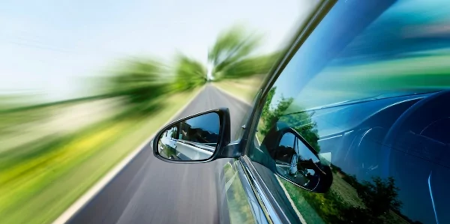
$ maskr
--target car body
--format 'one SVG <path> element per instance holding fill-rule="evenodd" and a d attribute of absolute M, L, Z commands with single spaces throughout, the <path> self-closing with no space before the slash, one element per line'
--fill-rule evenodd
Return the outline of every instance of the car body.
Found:
<path fill-rule="evenodd" d="M 216 177 L 221 183 L 221 221 L 236 223 L 450 223 L 448 208 L 450 181 L 450 60 L 450 32 L 445 27 L 450 24 L 449 3 L 436 1 L 406 1 L 402 0 L 362 1 L 347 0 L 343 1 L 321 1 L 297 33 L 289 48 L 273 69 L 258 92 L 239 133 L 229 133 L 230 114 L 226 108 L 208 111 L 176 121 L 171 125 L 211 113 L 219 114 L 216 151 L 209 158 L 189 160 L 167 158 L 154 151 L 156 157 L 165 161 L 185 163 L 208 162 L 221 158 L 229 158 Z M 165 127 L 156 139 L 164 133 Z M 154 148 L 159 147 L 156 140 Z"/>

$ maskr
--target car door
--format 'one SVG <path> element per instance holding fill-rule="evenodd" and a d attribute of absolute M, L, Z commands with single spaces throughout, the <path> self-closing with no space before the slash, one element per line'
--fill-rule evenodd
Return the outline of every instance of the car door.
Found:
<path fill-rule="evenodd" d="M 450 39 L 448 33 L 429 33 L 430 29 L 444 29 L 450 22 L 447 9 L 440 8 L 441 1 L 406 1 L 402 0 L 362 1 L 348 1 L 324 2 L 303 30 L 272 78 L 267 81 L 262 91 L 260 100 L 255 106 L 255 111 L 248 124 L 244 155 L 237 161 L 268 221 L 275 223 L 450 223 L 450 217 L 445 211 L 448 206 L 450 183 L 448 179 L 449 170 L 450 138 L 447 133 L 450 110 L 446 103 L 450 101 L 449 83 L 450 68 L 443 58 L 449 56 Z M 332 185 L 323 193 L 317 193 L 317 182 L 310 186 L 290 176 L 293 158 L 292 153 L 305 158 L 317 158 L 331 167 Z M 293 129 L 297 137 L 274 138 L 276 151 L 270 151 L 274 147 L 266 141 L 273 130 L 283 130 L 280 124 Z M 302 172 L 298 170 L 291 171 L 297 175 L 309 176 L 312 170 L 306 167 Z M 277 154 L 290 146 L 290 153 Z M 440 77 L 431 75 L 439 73 Z"/>

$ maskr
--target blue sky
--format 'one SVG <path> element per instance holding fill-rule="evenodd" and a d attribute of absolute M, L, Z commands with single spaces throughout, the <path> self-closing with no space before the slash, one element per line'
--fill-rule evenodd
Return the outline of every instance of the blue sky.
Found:
<path fill-rule="evenodd" d="M 39 1 L 1 0 L 0 8 L 0 94 L 17 93 L 37 93 L 46 100 L 59 100 L 77 97 L 89 94 L 86 78 L 104 74 L 118 61 L 132 57 L 158 56 L 169 62 L 176 52 L 182 52 L 206 63 L 208 47 L 212 45 L 219 32 L 237 23 L 246 25 L 252 31 L 265 35 L 264 44 L 260 50 L 264 52 L 269 52 L 280 47 L 284 41 L 288 39 L 314 0 L 251 0 L 247 1 L 235 0 L 190 1 L 182 0 L 177 1 L 167 0 L 90 1 L 84 0 L 69 1 L 65 0 L 47 0 Z"/>

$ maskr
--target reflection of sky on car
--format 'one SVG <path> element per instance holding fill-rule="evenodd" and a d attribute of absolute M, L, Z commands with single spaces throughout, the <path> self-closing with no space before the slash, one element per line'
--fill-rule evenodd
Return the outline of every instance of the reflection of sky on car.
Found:
<path fill-rule="evenodd" d="M 368 16 L 360 19 L 356 19 L 351 15 L 344 14 L 352 4 L 337 4 L 333 10 L 331 10 L 327 16 L 304 43 L 294 56 L 286 67 L 283 73 L 290 78 L 278 79 L 279 86 L 289 86 L 289 82 L 297 84 L 295 88 L 283 90 L 283 96 L 275 94 L 274 99 L 276 103 L 281 97 L 290 98 L 295 98 L 298 94 L 324 67 L 332 58 L 329 58 L 341 51 L 348 43 L 347 41 L 360 30 L 367 26 L 374 17 Z M 382 4 L 370 5 L 372 11 L 383 11 L 390 5 Z M 367 3 L 364 7 L 370 7 Z M 368 9 L 360 8 L 360 11 Z M 338 24 L 334 21 L 340 21 Z"/>
<path fill-rule="evenodd" d="M 279 146 L 284 146 L 290 148 L 292 148 L 294 143 L 294 140 L 295 136 L 291 133 L 285 133 L 282 137 L 280 141 Z"/>
<path fill-rule="evenodd" d="M 406 100 L 410 100 L 424 97 L 430 94 L 426 94 L 424 95 L 419 95 L 405 96 L 383 99 L 360 103 L 315 110 L 304 112 L 309 114 L 312 121 L 317 124 L 319 137 L 323 137 L 345 131 L 348 131 L 355 127 L 380 110 Z M 284 115 L 287 117 L 296 115 Z M 290 105 L 294 107 L 296 105 Z"/>
<path fill-rule="evenodd" d="M 440 38 L 441 42 L 431 41 L 425 38 L 416 40 L 406 39 L 410 36 L 424 35 L 428 32 L 432 32 L 433 28 L 420 27 L 416 24 L 425 24 L 431 20 L 440 27 L 450 20 L 450 9 L 441 6 L 440 1 L 416 1 L 404 1 L 383 1 L 383 4 L 373 5 L 371 11 L 384 11 L 380 17 L 376 18 L 355 19 L 350 15 L 342 15 L 351 4 L 338 4 L 339 9 L 332 10 L 325 20 L 319 25 L 294 56 L 284 70 L 284 78 L 277 81 L 277 86 L 291 86 L 287 83 L 296 83 L 295 88 L 283 89 L 283 93 L 275 93 L 272 103 L 274 107 L 280 99 L 291 97 L 295 99 L 294 107 L 289 109 L 291 112 L 334 103 L 345 100 L 355 100 L 375 96 L 382 94 L 399 95 L 409 94 L 418 91 L 428 91 L 431 85 L 427 84 L 414 83 L 408 86 L 387 86 L 383 78 L 378 84 L 371 77 L 380 77 L 384 75 L 390 75 L 394 72 L 416 70 L 420 67 L 424 68 L 437 66 L 436 63 L 421 64 L 411 67 L 411 62 L 402 60 L 401 55 L 405 56 L 411 55 L 411 51 L 416 50 L 426 51 L 430 54 L 437 53 L 436 48 L 448 48 L 449 42 L 445 42 L 446 38 Z M 404 32 L 391 32 L 394 34 L 398 33 L 404 36 L 380 35 L 376 32 L 386 32 L 386 28 L 382 29 L 378 27 L 386 24 L 386 18 L 397 18 L 400 24 L 406 27 Z M 389 38 L 385 41 L 395 41 L 397 48 L 383 48 L 375 43 L 381 37 Z M 387 51 L 400 51 L 400 55 L 382 54 Z M 449 37 L 450 32 L 443 30 L 439 31 L 443 35 Z M 352 38 L 352 35 L 358 35 L 349 44 L 345 39 Z M 339 38 L 333 38 L 338 32 L 345 33 Z M 384 63 L 372 68 L 366 66 L 377 63 Z M 340 24 L 351 27 L 351 30 L 339 27 Z M 438 63 L 446 68 L 450 67 L 449 63 Z M 350 66 L 358 61 L 361 66 Z M 434 14 L 421 14 L 417 12 L 430 12 Z M 420 46 L 419 50 L 408 46 Z M 342 21 L 339 23 L 332 22 L 333 20 Z M 330 55 L 328 58 L 323 55 Z M 392 7 L 388 8 L 393 3 Z"/>
<path fill-rule="evenodd" d="M 202 115 L 198 117 L 192 118 L 186 121 L 186 123 L 190 125 L 191 129 L 200 128 L 204 130 L 211 132 L 209 133 L 219 134 L 220 123 L 219 116 L 217 113 L 210 113 L 208 114 Z"/>
<path fill-rule="evenodd" d="M 450 175 L 450 170 L 448 166 L 443 166 L 443 161 L 450 161 L 450 151 L 448 147 L 444 150 L 429 144 L 425 145 L 424 149 L 419 142 L 416 143 L 412 142 L 410 146 L 406 146 L 400 149 L 389 149 L 400 155 L 392 161 L 388 160 L 389 166 L 389 171 L 388 176 L 395 175 L 396 183 L 400 190 L 399 198 L 404 204 L 401 212 L 413 219 L 429 219 L 429 221 L 435 220 L 433 206 L 434 204 L 436 211 L 441 210 L 446 207 L 448 203 L 445 199 L 450 197 L 450 192 L 442 188 L 449 186 L 448 175 Z M 314 111 L 311 117 L 312 121 L 316 123 L 318 134 L 322 137 L 346 131 L 350 131 L 358 126 L 372 115 L 383 109 L 408 99 L 414 99 L 418 97 L 414 95 L 372 101 L 350 105 Z M 322 151 L 330 152 L 334 155 L 335 145 L 328 145 L 324 148 L 322 144 Z M 357 173 L 358 166 L 351 169 L 347 169 L 344 171 L 350 174 Z M 417 202 L 420 201 L 423 208 L 417 212 Z M 376 120 L 367 125 L 376 125 L 380 122 Z M 440 212 L 441 219 L 444 219 L 445 213 Z M 417 139 L 417 137 L 409 137 L 410 141 Z M 426 94 L 419 97 L 426 97 L 432 94 Z M 333 165 L 341 166 L 343 164 L 338 163 Z M 415 195 L 415 197 L 410 197 L 407 195 Z M 434 196 L 432 200 L 431 192 Z"/>

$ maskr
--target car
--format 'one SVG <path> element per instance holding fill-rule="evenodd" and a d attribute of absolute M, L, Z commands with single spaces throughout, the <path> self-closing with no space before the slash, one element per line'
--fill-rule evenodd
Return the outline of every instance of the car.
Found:
<path fill-rule="evenodd" d="M 205 163 L 220 159 L 227 159 L 217 176 L 221 183 L 220 222 L 243 223 L 450 223 L 450 215 L 447 211 L 450 199 L 450 62 L 450 2 L 430 0 L 388 0 L 366 1 L 320 1 L 296 34 L 285 53 L 275 65 L 259 90 L 239 133 L 230 133 L 231 116 L 228 108 L 218 108 L 183 118 L 164 127 L 155 137 L 153 152 L 158 159 L 172 163 Z M 182 124 L 187 124 L 196 128 L 199 137 L 189 139 L 190 150 L 205 151 L 203 139 L 214 137 L 207 143 L 210 151 L 199 156 L 171 158 L 158 150 L 169 130 Z"/>

